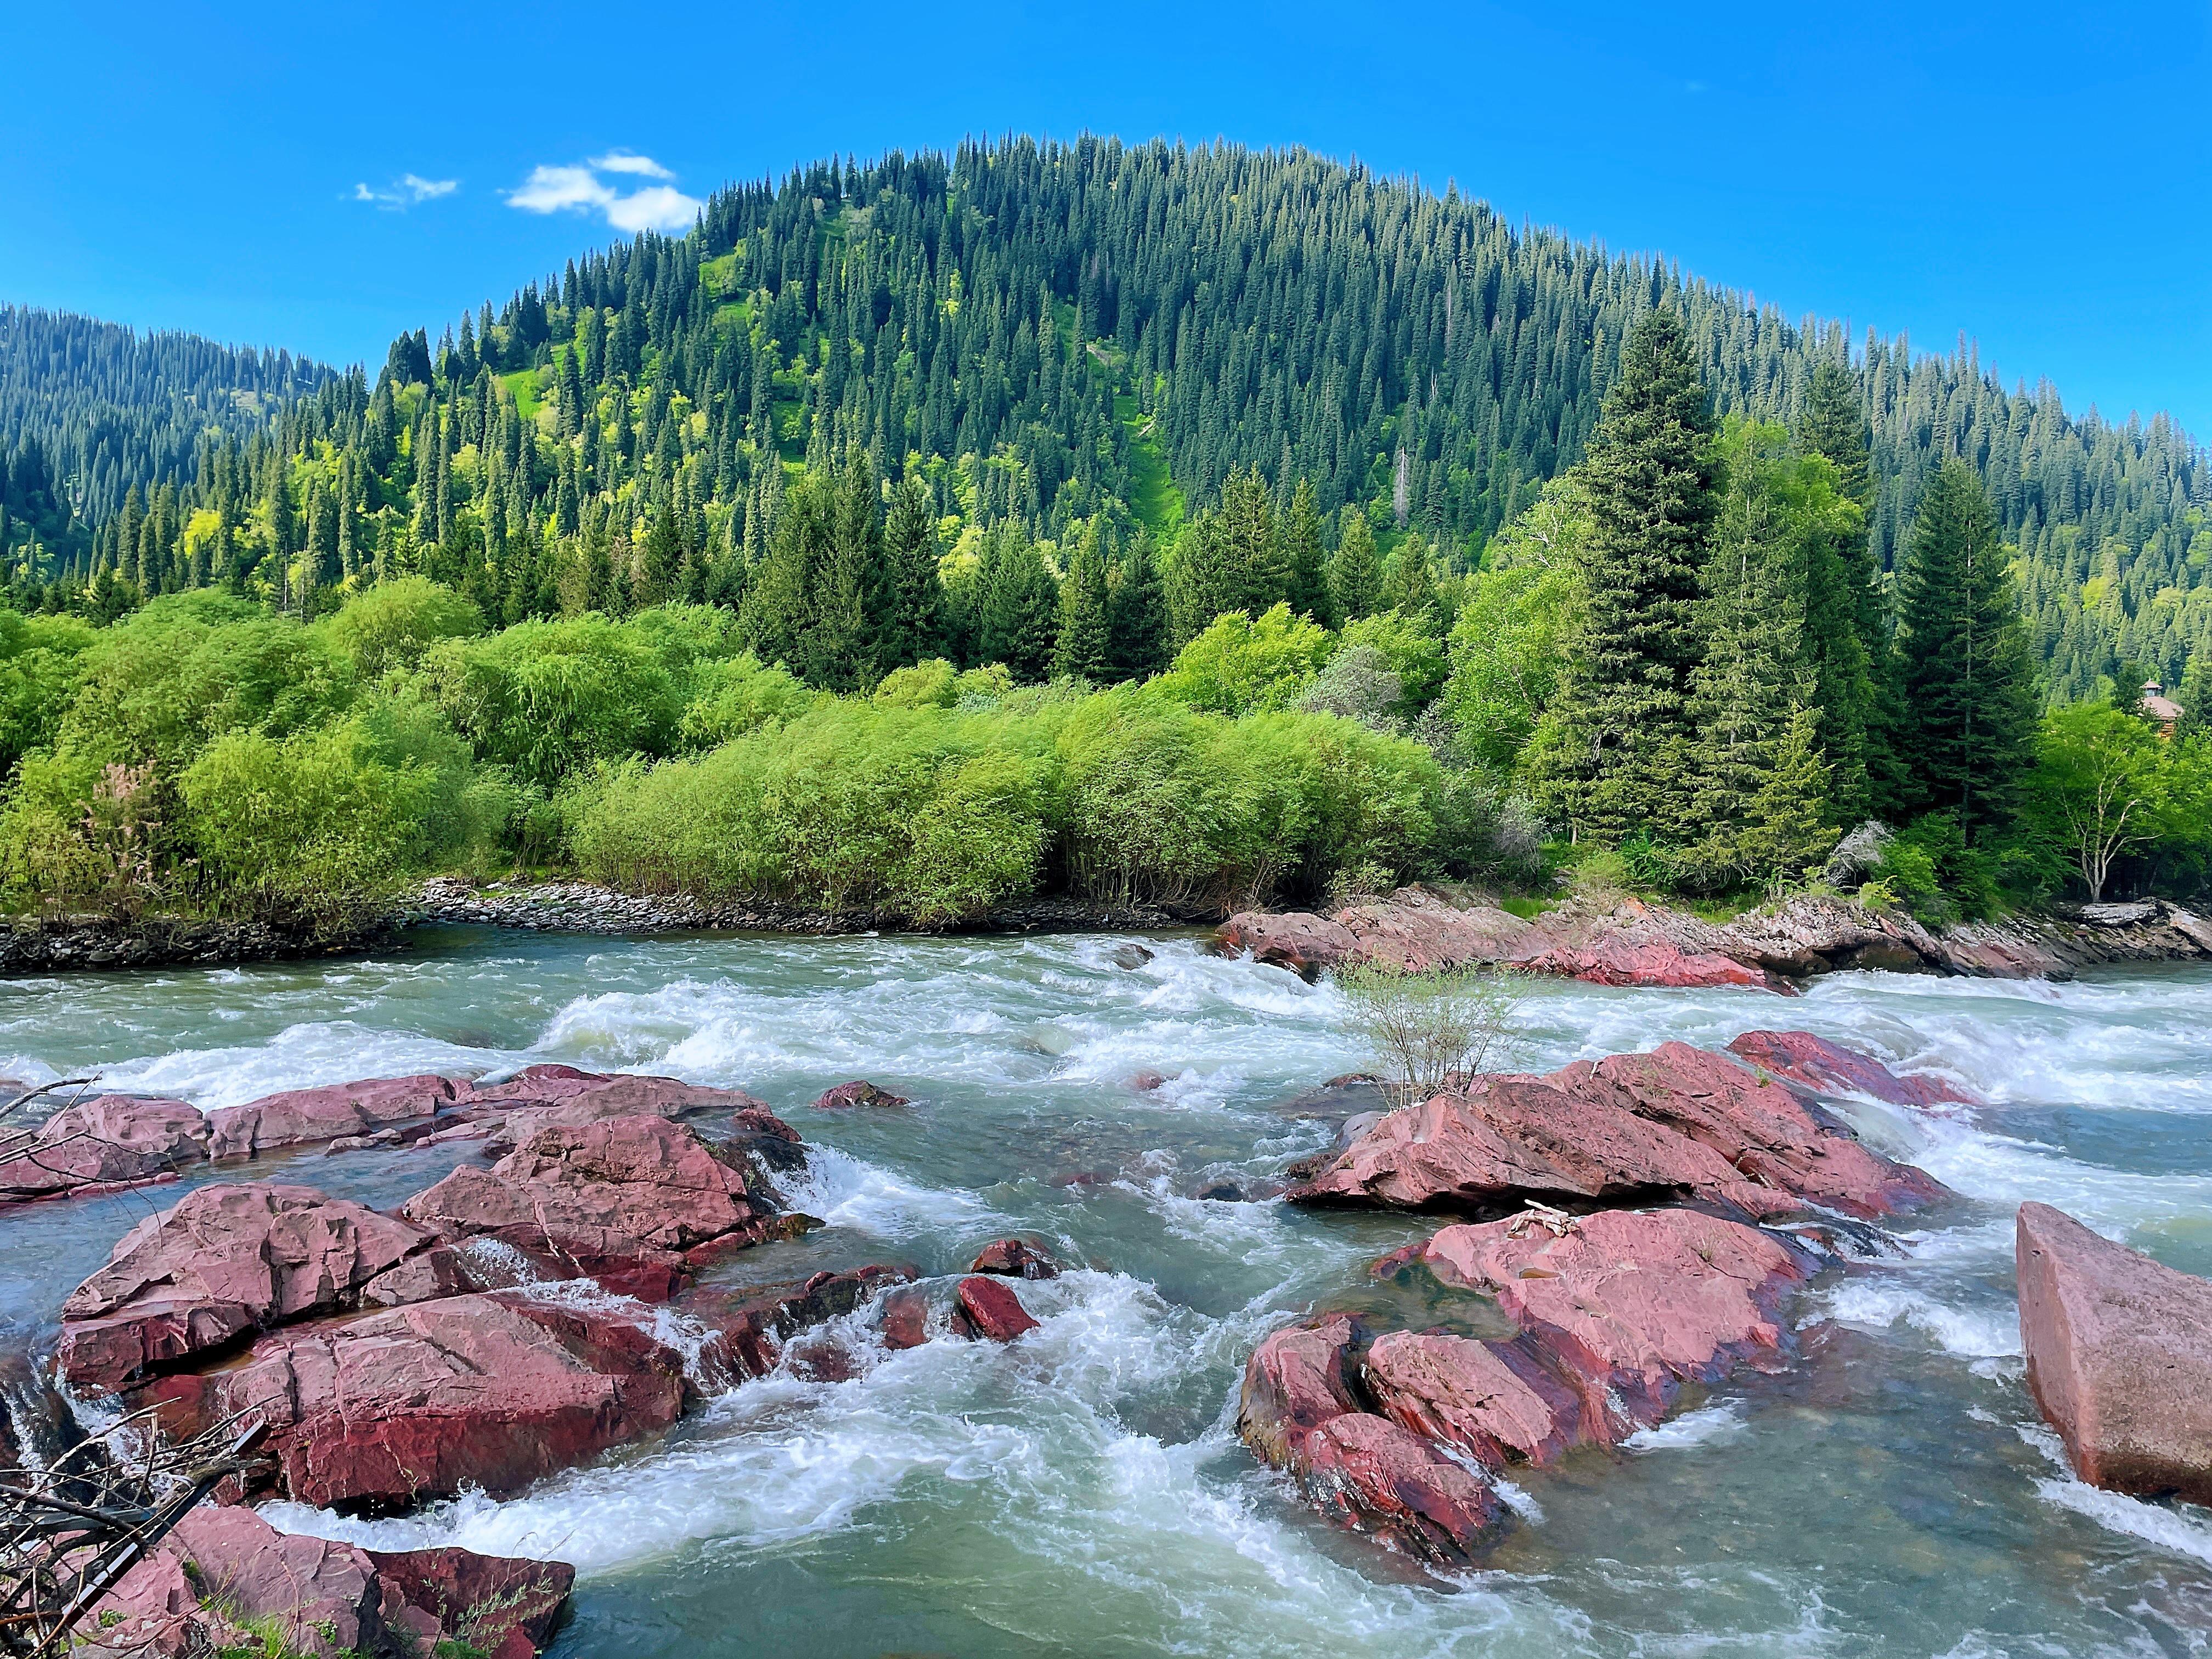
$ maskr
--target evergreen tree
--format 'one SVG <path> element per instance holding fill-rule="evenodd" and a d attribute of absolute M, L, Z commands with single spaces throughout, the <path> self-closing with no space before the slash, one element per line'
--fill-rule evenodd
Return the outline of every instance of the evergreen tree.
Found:
<path fill-rule="evenodd" d="M 1334 629 L 1341 623 L 1328 579 L 1321 515 L 1311 481 L 1300 477 L 1279 525 L 1279 535 L 1287 575 L 1287 597 L 1292 611 Z"/>
<path fill-rule="evenodd" d="M 1216 522 L 1224 568 L 1219 605 L 1217 611 L 1241 610 L 1255 617 L 1286 599 L 1290 577 L 1284 550 L 1278 538 L 1272 495 L 1255 467 L 1233 471 L 1224 484 Z"/>
<path fill-rule="evenodd" d="M 1102 543 L 1099 521 L 1095 518 L 1085 527 L 1060 588 L 1060 619 L 1053 665 L 1054 675 L 1102 681 L 1108 678 L 1111 668 L 1109 601 L 1107 562 Z"/>
<path fill-rule="evenodd" d="M 1179 646 L 1202 631 L 1220 614 L 1240 608 L 1243 590 L 1231 561 L 1228 539 L 1221 514 L 1202 510 L 1185 527 L 1175 547 L 1175 557 L 1166 580 L 1175 642 Z"/>
<path fill-rule="evenodd" d="M 1428 544 L 1419 534 L 1409 534 L 1402 540 L 1390 563 L 1383 594 L 1389 607 L 1408 617 L 1434 617 L 1437 611 L 1436 586 Z"/>
<path fill-rule="evenodd" d="M 981 596 L 980 652 L 983 661 L 1003 663 L 1020 684 L 1042 681 L 1049 672 L 1059 630 L 1060 599 L 1057 582 L 1035 545 L 1012 520 L 1002 521 L 994 537 L 997 543 L 987 586 Z"/>
<path fill-rule="evenodd" d="M 1149 532 L 1141 531 L 1123 557 L 1109 591 L 1109 672 L 1117 679 L 1144 678 L 1165 670 L 1172 656 L 1168 599 Z"/>
<path fill-rule="evenodd" d="M 881 635 L 882 665 L 885 670 L 909 665 L 939 654 L 943 648 L 942 598 L 936 523 L 927 489 L 918 479 L 909 478 L 895 493 L 884 533 L 887 600 Z"/>
<path fill-rule="evenodd" d="M 1808 648 L 1813 655 L 1823 740 L 1833 766 L 1835 811 L 1847 822 L 1856 822 L 1873 811 L 1893 811 L 1903 786 L 1893 741 L 1901 714 L 1886 600 L 1870 533 L 1876 494 L 1869 452 L 1868 428 L 1853 374 L 1839 362 L 1822 361 L 1809 377 L 1798 435 L 1801 447 L 1833 465 L 1838 495 L 1859 512 L 1856 522 L 1838 517 L 1808 573 Z"/>
<path fill-rule="evenodd" d="M 1906 783 L 1905 805 L 1910 811 L 1952 813 L 1969 847 L 2009 823 L 2021 785 L 2032 763 L 2036 693 L 2026 635 L 1990 500 L 1974 471 L 1955 459 L 1945 462 L 1923 491 L 1899 574 L 1898 644 L 1904 708 L 1898 746 Z"/>
<path fill-rule="evenodd" d="M 1587 598 L 1577 645 L 1547 722 L 1553 728 L 1534 768 L 1537 786 L 1579 833 L 1614 842 L 1641 828 L 1660 840 L 1678 840 L 1687 825 L 1695 743 L 1689 708 L 1691 679 L 1704 653 L 1698 599 L 1711 526 L 1717 509 L 1711 417 L 1680 317 L 1662 309 L 1650 313 L 1631 337 L 1581 475 L 1591 525 L 1583 550 Z"/>
<path fill-rule="evenodd" d="M 1345 623 L 1376 613 L 1382 605 L 1382 572 L 1373 535 L 1364 514 L 1356 508 L 1346 508 L 1340 544 L 1330 568 L 1330 584 L 1335 612 Z"/>

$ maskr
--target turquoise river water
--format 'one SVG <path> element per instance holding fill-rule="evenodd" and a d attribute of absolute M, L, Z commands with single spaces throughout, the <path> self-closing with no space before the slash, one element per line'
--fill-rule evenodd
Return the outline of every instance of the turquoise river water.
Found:
<path fill-rule="evenodd" d="M 1192 1197 L 1213 1181 L 1254 1184 L 1329 1139 L 1331 1125 L 1276 1109 L 1304 1088 L 1362 1063 L 1334 989 L 1167 936 L 1134 968 L 1114 937 L 603 939 L 438 928 L 386 957 L 296 966 L 0 981 L 0 1073 L 40 1079 L 85 1070 L 215 1107 L 291 1086 L 432 1068 L 478 1072 L 544 1058 L 744 1087 L 786 1114 L 817 1150 L 792 1201 L 830 1224 L 819 1234 L 739 1257 L 750 1274 L 890 1259 L 946 1274 L 1000 1234 L 1036 1234 L 1077 1270 L 1021 1291 L 1043 1328 L 1014 1347 L 944 1342 L 867 1362 L 851 1381 L 772 1375 L 726 1392 L 665 1441 L 630 1449 L 503 1503 L 469 1497 L 413 1518 L 368 1522 L 274 1504 L 278 1525 L 393 1547 L 434 1542 L 572 1560 L 580 1578 L 557 1657 L 877 1655 L 1906 1656 L 2181 1655 L 2212 1651 L 2212 1513 L 2102 1494 L 2072 1480 L 2023 1389 L 2010 1258 L 2013 1206 L 2039 1198 L 2184 1270 L 2212 1274 L 2212 970 L 2145 970 L 2053 987 L 1856 974 L 1820 981 L 1804 998 L 1531 984 L 1523 1066 L 1794 1024 L 1960 1080 L 1992 1103 L 1937 1113 L 1855 1108 L 1869 1139 L 1926 1167 L 1960 1195 L 1820 1277 L 1794 1307 L 1806 1357 L 1793 1375 L 1725 1386 L 1621 1451 L 1583 1450 L 1513 1489 L 1522 1522 L 1480 1571 L 1437 1576 L 1324 1523 L 1244 1452 L 1231 1430 L 1241 1364 L 1262 1334 L 1298 1312 L 1376 1301 L 1365 1264 L 1425 1231 L 1418 1221 Z M 0 1340 L 50 1342 L 58 1302 L 134 1219 L 177 1196 L 172 1188 L 22 1210 L 0 1222 Z M 302 1157 L 255 1167 L 379 1204 L 396 1203 L 473 1149 Z M 905 1112 L 815 1113 L 805 1103 L 827 1085 L 862 1075 L 915 1099 Z M 1170 1080 L 1146 1094 L 1128 1081 L 1147 1068 Z"/>

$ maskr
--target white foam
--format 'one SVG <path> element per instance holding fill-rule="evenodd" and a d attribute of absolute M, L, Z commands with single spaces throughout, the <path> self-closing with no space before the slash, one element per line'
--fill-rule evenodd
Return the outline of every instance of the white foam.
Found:
<path fill-rule="evenodd" d="M 2059 1438 L 2041 1424 L 2015 1425 L 2021 1439 L 2041 1453 L 2061 1472 L 2058 1477 L 2036 1479 L 2037 1495 L 2045 1502 L 2079 1515 L 2108 1530 L 2212 1565 L 2212 1514 L 2195 1505 L 2165 1506 L 2094 1486 L 2075 1478 Z"/>
<path fill-rule="evenodd" d="M 1863 1330 L 1887 1330 L 1901 1322 L 1934 1340 L 1946 1352 L 1976 1360 L 2015 1355 L 2022 1351 L 2016 1316 L 2008 1308 L 2003 1313 L 1947 1304 L 1892 1276 L 1855 1278 L 1837 1287 L 1826 1298 L 1826 1314 L 1840 1324 Z"/>
<path fill-rule="evenodd" d="M 1732 1401 L 1707 1405 L 1632 1434 L 1620 1443 L 1625 1449 L 1637 1453 L 1684 1449 L 1729 1442 L 1740 1437 L 1747 1426 L 1740 1402 Z"/>
<path fill-rule="evenodd" d="M 803 1169 L 771 1174 L 769 1179 L 787 1207 L 817 1218 L 831 1226 L 853 1229 L 876 1237 L 891 1239 L 913 1237 L 945 1227 L 970 1227 L 999 1218 L 980 1198 L 964 1191 L 922 1186 L 830 1146 L 809 1143 Z"/>

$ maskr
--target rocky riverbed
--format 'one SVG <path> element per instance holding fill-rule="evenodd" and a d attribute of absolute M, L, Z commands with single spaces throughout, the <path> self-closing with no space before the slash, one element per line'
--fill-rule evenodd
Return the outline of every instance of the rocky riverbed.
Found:
<path fill-rule="evenodd" d="M 72 1140 L 88 1176 L 161 1148 L 149 1185 L 72 1180 L 0 1212 L 8 1340 L 64 1370 L 84 1410 L 106 1389 L 158 1404 L 179 1430 L 250 1395 L 281 1418 L 241 1509 L 404 1620 L 396 1558 L 434 1550 L 575 1570 L 556 1654 L 1092 1650 L 1643 1653 L 1681 1647 L 1850 1653 L 2186 1649 L 2212 1609 L 2212 1517 L 2156 1482 L 2093 1486 L 2118 1384 L 2100 1345 L 2023 1340 L 2022 1309 L 2179 1308 L 2173 1327 L 2106 1315 L 2143 1353 L 2183 1354 L 2188 1306 L 2148 1269 L 2203 1275 L 2212 1189 L 2192 1126 L 2212 1104 L 2212 970 L 2089 970 L 2075 984 L 1846 970 L 1812 978 L 1790 1002 L 1743 985 L 1652 990 L 1531 977 L 1517 1069 L 1389 1113 L 1358 1071 L 1334 990 L 1194 937 L 649 939 L 426 928 L 406 953 L 321 964 L 23 980 L 0 1003 L 0 1066 L 33 1084 L 96 1073 Z"/>

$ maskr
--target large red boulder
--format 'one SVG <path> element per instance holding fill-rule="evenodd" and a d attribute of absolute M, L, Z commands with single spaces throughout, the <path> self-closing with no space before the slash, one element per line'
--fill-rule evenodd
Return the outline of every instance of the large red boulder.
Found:
<path fill-rule="evenodd" d="M 323 1143 L 344 1137 L 364 1136 L 398 1125 L 426 1122 L 453 1104 L 461 1086 L 440 1074 L 420 1074 L 395 1079 L 371 1079 L 281 1092 L 210 1113 L 210 1156 L 217 1159 L 250 1157 L 275 1149 Z"/>
<path fill-rule="evenodd" d="M 988 1243 L 972 1261 L 969 1272 L 1034 1280 L 1048 1279 L 1058 1276 L 1060 1267 L 1045 1250 L 1018 1237 L 1008 1237 Z"/>
<path fill-rule="evenodd" d="M 1500 1528 L 1505 1515 L 1495 1489 L 1431 1445 L 1386 1418 L 1347 1412 L 1306 1434 L 1298 1462 L 1300 1483 L 1316 1503 L 1356 1530 L 1372 1532 L 1416 1555 L 1449 1565 L 1466 1560 Z"/>
<path fill-rule="evenodd" d="M 1842 1124 L 1811 1108 L 1792 1091 L 1726 1056 L 1669 1042 L 1653 1053 L 1577 1062 L 1541 1078 L 1486 1074 L 1426 1102 L 1398 1109 L 1368 1127 L 1345 1149 L 1304 1165 L 1304 1180 L 1286 1195 L 1296 1203 L 1364 1205 L 1497 1214 L 1534 1201 L 1574 1206 L 1699 1199 L 1763 1218 L 1815 1204 L 1863 1217 L 1883 1216 L 1936 1199 L 1945 1190 L 1921 1170 L 1887 1159 L 1862 1146 Z"/>
<path fill-rule="evenodd" d="M 1584 939 L 1553 943 L 1538 934 L 1510 962 L 1523 971 L 1550 974 L 1607 986 L 1687 988 L 1738 987 L 1792 993 L 1795 988 L 1765 969 L 1717 952 L 1686 951 L 1668 938 L 1640 939 L 1600 932 Z"/>
<path fill-rule="evenodd" d="M 1232 915 L 1218 932 L 1218 941 L 1224 950 L 1252 956 L 1255 960 L 1285 967 L 1301 974 L 1311 974 L 1358 956 L 1358 942 L 1346 927 L 1336 921 L 1302 912 L 1284 913 L 1244 912 Z"/>
<path fill-rule="evenodd" d="M 688 1127 L 656 1116 L 631 1115 L 572 1125 L 547 1124 L 489 1170 L 464 1165 L 400 1207 L 403 1218 L 448 1238 L 490 1236 L 556 1269 L 550 1276 L 595 1275 L 613 1286 L 643 1295 L 658 1280 L 663 1295 L 682 1274 L 688 1254 L 705 1246 L 733 1247 L 789 1235 L 802 1221 L 781 1212 L 761 1162 L 742 1144 L 709 1144 Z"/>
<path fill-rule="evenodd" d="M 150 1372 L 197 1361 L 258 1329 L 359 1306 L 378 1279 L 437 1242 L 420 1227 L 302 1186 L 258 1182 L 207 1185 L 135 1226 L 116 1245 L 108 1261 L 72 1292 L 64 1305 L 59 1370 L 74 1386 L 104 1391 L 116 1389 Z"/>
<path fill-rule="evenodd" d="M 2172 1494 L 2197 1504 L 2212 1504 L 2212 1282 L 2178 1272 L 2100 1236 L 2051 1206 L 2023 1204 L 2016 1220 L 2016 1275 L 2028 1385 L 2041 1413 L 2062 1437 L 2077 1476 L 2094 1486 L 2144 1496 Z"/>
<path fill-rule="evenodd" d="M 198 1109 L 184 1101 L 110 1093 L 64 1106 L 35 1128 L 0 1133 L 0 1205 L 156 1179 L 208 1157 L 209 1125 Z"/>
<path fill-rule="evenodd" d="M 503 1291 L 451 1297 L 348 1319 L 292 1327 L 261 1337 L 241 1363 L 209 1373 L 159 1378 L 137 1397 L 157 1407 L 165 1429 L 181 1437 L 252 1407 L 266 1420 L 275 1491 L 306 1504 L 371 1512 L 393 1512 L 477 1486 L 495 1498 L 513 1495 L 539 1478 L 668 1427 L 687 1403 L 686 1354 L 644 1305 L 621 1298 Z"/>
<path fill-rule="evenodd" d="M 1449 1093 L 1388 1113 L 1285 1194 L 1292 1203 L 1371 1205 L 1403 1209 L 1448 1208 L 1492 1214 L 1518 1208 L 1532 1199 L 1550 1203 L 1626 1203 L 1695 1196 L 1721 1200 L 1757 1215 L 1793 1207 L 1787 1197 L 1750 1184 L 1715 1150 L 1644 1118 L 1613 1099 L 1582 1099 L 1542 1079 L 1498 1075 L 1478 1077 L 1462 1092 Z"/>
<path fill-rule="evenodd" d="M 1899 1076 L 1874 1058 L 1803 1031 L 1752 1030 L 1738 1036 L 1727 1045 L 1732 1054 L 1765 1072 L 1817 1095 L 1862 1094 L 1894 1104 L 1919 1107 L 1977 1103 L 1974 1097 L 1944 1079 L 1922 1074 Z"/>
<path fill-rule="evenodd" d="M 1338 1416 L 1360 1409 L 1352 1394 L 1351 1352 L 1361 1334 L 1352 1316 L 1339 1312 L 1275 1331 L 1262 1340 L 1248 1360 L 1240 1399 L 1237 1428 L 1241 1437 L 1269 1463 L 1280 1468 L 1292 1468 L 1308 1432 Z"/>
<path fill-rule="evenodd" d="M 1519 1220 L 1445 1227 L 1427 1242 L 1385 1259 L 1381 1270 L 1419 1261 L 1446 1284 L 1486 1292 L 1521 1324 L 1529 1349 L 1609 1420 L 1610 1438 L 1660 1420 L 1685 1382 L 1714 1382 L 1741 1364 L 1769 1370 L 1786 1365 L 1792 1339 L 1778 1315 L 1783 1297 L 1809 1277 L 1812 1264 L 1805 1254 L 1769 1232 L 1692 1209 L 1666 1209 L 1648 1213 L 1612 1210 L 1581 1218 L 1559 1233 L 1541 1222 Z"/>
<path fill-rule="evenodd" d="M 1677 1042 L 1667 1042 L 1650 1053 L 1613 1055 L 1595 1062 L 1577 1062 L 1550 1074 L 1547 1079 L 1581 1103 L 1601 1102 L 1667 1127 L 1714 1151 L 1741 1175 L 1761 1185 L 1868 1219 L 1914 1208 L 1942 1194 L 1942 1186 L 1913 1166 L 1897 1164 L 1865 1148 L 1831 1116 L 1814 1115 L 1795 1092 L 1733 1059 Z"/>
<path fill-rule="evenodd" d="M 556 1125 L 578 1126 L 609 1118 L 644 1115 L 676 1119 L 726 1109 L 737 1115 L 741 1126 L 764 1131 L 796 1144 L 798 1135 L 769 1112 L 764 1103 L 744 1091 L 691 1084 L 672 1078 L 626 1073 L 599 1074 L 558 1064 L 532 1065 L 503 1083 L 465 1089 L 459 1103 L 460 1115 L 497 1127 L 493 1150 L 511 1149 L 543 1127 Z"/>

